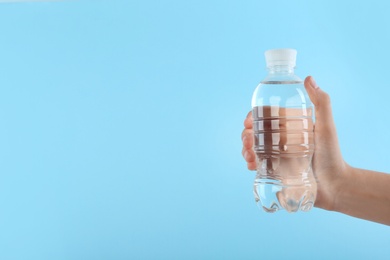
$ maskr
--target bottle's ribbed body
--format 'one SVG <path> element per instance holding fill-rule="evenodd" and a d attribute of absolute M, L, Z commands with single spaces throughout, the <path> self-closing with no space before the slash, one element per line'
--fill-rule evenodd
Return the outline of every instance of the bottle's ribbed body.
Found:
<path fill-rule="evenodd" d="M 313 114 L 313 108 L 301 81 L 294 81 L 282 80 L 280 81 L 267 81 L 260 83 L 254 94 L 252 102 L 253 129 L 254 133 L 254 150 L 257 158 L 257 173 L 254 185 L 255 198 L 265 211 L 274 212 L 281 209 L 285 209 L 289 212 L 295 212 L 299 210 L 307 211 L 311 209 L 314 204 L 317 188 L 311 166 L 314 149 Z"/>

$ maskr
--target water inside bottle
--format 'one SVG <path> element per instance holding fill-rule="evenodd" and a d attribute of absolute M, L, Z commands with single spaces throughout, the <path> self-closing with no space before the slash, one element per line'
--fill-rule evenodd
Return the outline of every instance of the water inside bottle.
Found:
<path fill-rule="evenodd" d="M 314 203 L 316 195 L 316 183 L 311 166 L 311 161 L 314 150 L 314 139 L 312 115 L 312 108 L 300 107 L 294 107 L 286 108 L 275 106 L 258 106 L 253 108 L 254 150 L 256 154 L 258 167 L 254 187 L 254 192 L 256 201 L 266 212 L 275 212 L 281 209 L 285 209 L 289 212 L 295 212 L 299 210 L 306 211 L 310 210 Z"/>

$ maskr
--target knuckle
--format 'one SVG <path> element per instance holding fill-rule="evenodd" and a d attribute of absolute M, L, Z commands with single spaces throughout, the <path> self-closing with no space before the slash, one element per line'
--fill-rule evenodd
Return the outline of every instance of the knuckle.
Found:
<path fill-rule="evenodd" d="M 250 118 L 252 115 L 252 111 L 250 111 L 249 113 L 248 111 L 247 118 Z"/>
<path fill-rule="evenodd" d="M 244 135 L 245 137 L 247 132 L 246 129 L 244 129 L 241 134 L 241 138 L 243 142 Z"/>
<path fill-rule="evenodd" d="M 329 94 L 325 92 L 323 92 L 322 99 L 322 100 L 325 104 L 329 104 L 331 103 L 331 99 Z"/>
<path fill-rule="evenodd" d="M 244 127 L 247 129 L 251 129 L 253 125 L 252 118 L 246 118 L 244 121 Z"/>
<path fill-rule="evenodd" d="M 246 148 L 244 147 L 243 146 L 242 151 L 241 153 L 245 160 L 245 156 Z"/>

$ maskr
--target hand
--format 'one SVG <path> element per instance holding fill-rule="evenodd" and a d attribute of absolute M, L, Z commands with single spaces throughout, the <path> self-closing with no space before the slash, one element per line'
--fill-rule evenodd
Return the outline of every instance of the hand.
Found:
<path fill-rule="evenodd" d="M 315 112 L 316 118 L 314 130 L 315 134 L 315 150 L 313 158 L 313 170 L 318 184 L 317 191 L 317 198 L 314 206 L 329 210 L 334 210 L 335 204 L 335 200 L 342 188 L 341 185 L 345 179 L 349 177 L 350 171 L 350 166 L 343 161 L 338 142 L 336 128 L 333 119 L 329 95 L 320 89 L 315 82 L 313 78 L 309 76 L 305 79 L 304 84 L 307 91 L 312 102 L 315 106 Z M 247 163 L 248 170 L 256 170 L 256 158 L 253 147 L 252 113 L 249 112 L 244 122 L 245 128 L 242 133 L 242 138 L 243 146 L 242 153 Z"/>

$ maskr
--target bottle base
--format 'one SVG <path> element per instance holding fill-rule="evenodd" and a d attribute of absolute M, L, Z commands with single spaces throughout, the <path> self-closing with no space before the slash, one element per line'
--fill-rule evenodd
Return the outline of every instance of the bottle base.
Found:
<path fill-rule="evenodd" d="M 278 211 L 284 209 L 288 212 L 292 213 L 300 210 L 306 212 L 312 209 L 315 199 L 315 194 L 311 185 L 283 185 L 276 181 L 272 180 L 261 179 L 255 181 L 254 190 L 254 194 L 257 205 L 265 211 L 269 213 L 273 213 Z"/>

